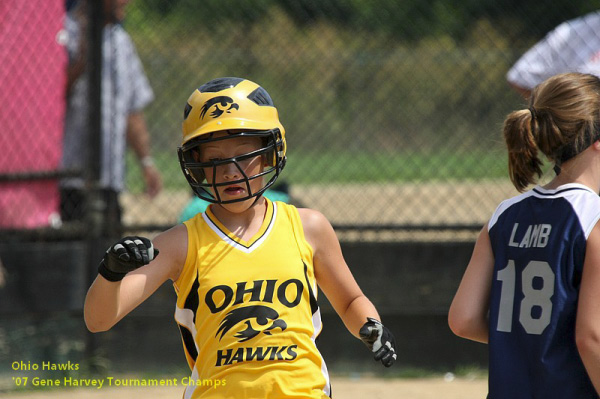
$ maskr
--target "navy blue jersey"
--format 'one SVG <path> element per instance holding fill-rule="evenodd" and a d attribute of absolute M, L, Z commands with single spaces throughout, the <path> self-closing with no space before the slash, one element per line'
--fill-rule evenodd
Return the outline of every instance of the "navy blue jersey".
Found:
<path fill-rule="evenodd" d="M 575 399 L 598 398 L 578 353 L 575 342 L 575 326 L 578 296 L 586 249 L 586 240 L 600 217 L 600 196 L 581 184 L 566 184 L 555 190 L 548 190 L 538 187 L 501 203 L 490 220 L 488 228 L 495 261 L 490 301 L 489 368 L 489 399 Z"/>

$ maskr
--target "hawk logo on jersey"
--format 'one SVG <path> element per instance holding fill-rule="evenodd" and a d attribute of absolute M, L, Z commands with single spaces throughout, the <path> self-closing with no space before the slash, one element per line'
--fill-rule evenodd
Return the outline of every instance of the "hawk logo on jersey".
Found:
<path fill-rule="evenodd" d="M 239 339 L 238 342 L 245 342 L 257 336 L 261 333 L 268 335 L 272 334 L 271 330 L 279 327 L 282 331 L 286 329 L 287 325 L 285 321 L 279 318 L 279 313 L 268 307 L 260 305 L 256 305 L 235 309 L 228 313 L 222 321 L 215 337 L 220 333 L 219 340 L 230 330 L 237 325 L 241 323 L 245 324 L 246 328 L 244 330 L 237 332 L 234 336 Z M 254 328 L 252 323 L 253 319 L 258 326 L 264 327 L 271 323 L 269 327 L 261 331 Z"/>
<path fill-rule="evenodd" d="M 203 119 L 208 110 L 214 106 L 214 110 L 209 114 L 213 118 L 217 118 L 224 113 L 231 113 L 232 109 L 239 110 L 239 106 L 231 97 L 225 96 L 217 96 L 209 100 L 202 106 L 200 114 L 200 118 Z"/>

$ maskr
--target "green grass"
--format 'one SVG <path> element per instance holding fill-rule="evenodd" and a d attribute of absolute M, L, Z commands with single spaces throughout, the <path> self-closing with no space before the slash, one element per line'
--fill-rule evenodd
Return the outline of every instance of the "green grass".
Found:
<path fill-rule="evenodd" d="M 285 171 L 285 178 L 292 183 L 360 183 L 403 182 L 414 181 L 479 179 L 498 178 L 506 176 L 506 162 L 503 155 L 477 153 L 479 152 L 446 154 L 441 153 L 427 154 L 413 153 L 379 154 L 349 153 L 299 154 L 290 154 Z"/>
<path fill-rule="evenodd" d="M 402 182 L 419 182 L 435 180 L 473 180 L 502 178 L 507 176 L 506 155 L 493 152 L 472 151 L 460 153 L 446 153 L 438 152 L 430 154 L 419 153 L 375 154 L 348 152 L 290 153 L 282 177 L 291 184 L 363 183 Z M 162 173 L 165 190 L 186 190 L 188 186 L 181 171 L 175 151 L 158 153 L 155 156 L 157 166 Z M 140 170 L 134 155 L 128 154 L 128 164 L 127 183 L 130 190 L 135 192 L 141 190 Z"/>

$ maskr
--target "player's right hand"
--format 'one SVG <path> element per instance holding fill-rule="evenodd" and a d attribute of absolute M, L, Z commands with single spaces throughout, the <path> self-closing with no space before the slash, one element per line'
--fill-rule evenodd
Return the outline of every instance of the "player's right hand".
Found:
<path fill-rule="evenodd" d="M 370 317 L 368 317 L 366 323 L 361 328 L 359 332 L 360 338 L 374 354 L 374 359 L 381 362 L 385 367 L 391 367 L 397 358 L 395 339 L 391 331 L 382 325 L 380 321 Z"/>
<path fill-rule="evenodd" d="M 98 271 L 105 279 L 114 282 L 122 280 L 127 273 L 147 264 L 155 258 L 159 254 L 159 250 L 155 248 L 150 240 L 144 237 L 130 236 L 123 238 L 109 248 L 106 252 L 99 266 Z"/>

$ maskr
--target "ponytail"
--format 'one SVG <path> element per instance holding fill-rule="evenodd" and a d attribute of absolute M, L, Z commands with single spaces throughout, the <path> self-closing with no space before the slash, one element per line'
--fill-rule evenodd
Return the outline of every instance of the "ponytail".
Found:
<path fill-rule="evenodd" d="M 539 149 L 532 130 L 535 126 L 534 112 L 527 110 L 521 110 L 512 112 L 508 115 L 504 123 L 503 133 L 508 151 L 508 158 L 509 176 L 515 188 L 521 192 L 525 190 L 527 186 L 536 182 L 535 174 L 538 178 L 542 176 L 542 161 L 538 158 Z"/>
<path fill-rule="evenodd" d="M 579 154 L 600 138 L 600 78 L 594 75 L 575 73 L 566 73 L 553 76 L 534 88 L 528 109 L 516 111 L 509 114 L 504 123 L 503 132 L 508 151 L 508 162 L 510 179 L 515 187 L 522 192 L 529 185 L 542 176 L 542 162 L 537 154 L 543 154 L 559 167 Z"/>

